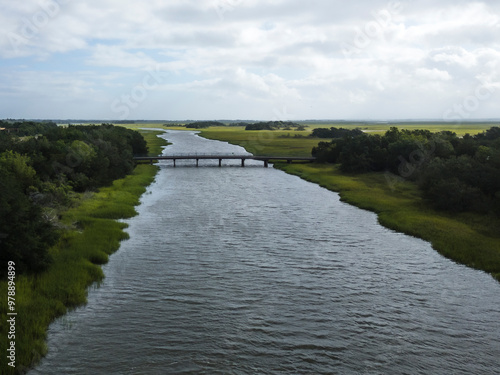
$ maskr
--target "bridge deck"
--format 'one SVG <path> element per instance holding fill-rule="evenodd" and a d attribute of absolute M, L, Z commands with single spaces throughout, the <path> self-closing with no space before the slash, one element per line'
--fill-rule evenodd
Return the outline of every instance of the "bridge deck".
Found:
<path fill-rule="evenodd" d="M 221 166 L 221 160 L 241 160 L 243 167 L 245 160 L 254 160 L 263 161 L 266 168 L 270 161 L 285 161 L 290 164 L 294 161 L 307 161 L 312 162 L 317 160 L 313 157 L 279 156 L 256 156 L 249 154 L 244 155 L 226 154 L 176 154 L 174 155 L 146 156 L 140 156 L 134 157 L 134 160 L 139 161 L 148 161 L 152 163 L 155 160 L 174 160 L 174 167 L 177 160 L 196 160 L 198 166 L 198 161 L 201 160 L 214 159 L 219 160 L 219 166 Z"/>

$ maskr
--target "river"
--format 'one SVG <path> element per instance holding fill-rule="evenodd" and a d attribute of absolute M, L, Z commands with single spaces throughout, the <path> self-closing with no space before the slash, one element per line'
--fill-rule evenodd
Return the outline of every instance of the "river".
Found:
<path fill-rule="evenodd" d="M 500 285 L 489 275 L 454 263 L 440 256 L 427 242 L 386 229 L 378 224 L 376 215 L 341 202 L 338 195 L 313 184 L 271 168 L 264 168 L 262 162 L 247 160 L 244 169 L 237 160 L 219 168 L 217 160 L 208 160 L 195 167 L 195 161 L 177 162 L 177 169 L 168 161 L 162 162 L 156 180 L 142 197 L 137 216 L 128 220 L 130 237 L 104 267 L 105 281 L 89 290 L 88 304 L 59 319 L 50 326 L 48 337 L 49 354 L 30 374 L 423 374 L 498 374 L 500 370 Z M 168 131 L 165 137 L 174 144 L 167 147 L 165 153 L 189 152 L 242 154 L 243 148 L 222 142 L 206 140 L 190 132 Z"/>

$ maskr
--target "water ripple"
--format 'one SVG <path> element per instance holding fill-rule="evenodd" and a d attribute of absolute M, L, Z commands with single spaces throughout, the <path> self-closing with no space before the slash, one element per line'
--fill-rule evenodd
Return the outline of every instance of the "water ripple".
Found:
<path fill-rule="evenodd" d="M 490 276 L 456 264 L 440 256 L 425 242 L 379 227 L 375 215 L 340 202 L 336 194 L 275 170 L 258 168 L 174 168 L 164 165 L 138 210 L 141 215 L 128 221 L 130 237 L 104 268 L 106 278 L 100 287 L 90 292 L 88 305 L 60 320 L 49 329 L 49 355 L 32 374 L 390 374 L 497 374 L 500 367 L 500 287 Z M 236 146 L 203 140 L 188 133 L 170 132 L 176 150 L 241 152 Z"/>

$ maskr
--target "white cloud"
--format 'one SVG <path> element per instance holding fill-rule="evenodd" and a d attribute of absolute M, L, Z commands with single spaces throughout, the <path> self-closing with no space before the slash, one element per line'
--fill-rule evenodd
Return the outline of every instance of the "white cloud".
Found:
<path fill-rule="evenodd" d="M 144 69 L 153 66 L 157 63 L 154 59 L 150 58 L 146 53 L 141 51 L 133 53 L 128 52 L 118 46 L 114 46 L 100 45 L 100 44 L 91 49 L 93 50 L 92 56 L 86 61 L 90 64 L 99 66 L 121 68 L 137 68 Z"/>
<path fill-rule="evenodd" d="M 447 81 L 451 80 L 452 77 L 450 75 L 447 71 L 443 71 L 435 68 L 431 69 L 425 68 L 418 68 L 416 72 L 417 77 L 418 77 L 430 80 L 434 80 Z"/>
<path fill-rule="evenodd" d="M 474 53 L 466 51 L 463 47 L 447 47 L 445 48 L 441 48 L 432 52 L 431 59 L 436 62 L 441 62 L 447 65 L 458 65 L 467 68 L 471 68 L 477 64 L 476 57 Z"/>
<path fill-rule="evenodd" d="M 11 105 L 15 97 L 34 98 L 44 86 L 47 105 L 53 102 L 53 112 L 57 113 L 57 100 L 63 91 L 67 102 L 82 100 L 82 95 L 93 95 L 109 101 L 131 90 L 150 68 L 159 69 L 167 77 L 149 98 L 175 99 L 177 108 L 197 108 L 199 118 L 222 112 L 228 108 L 223 102 L 232 102 L 231 113 L 248 113 L 248 108 L 289 103 L 297 117 L 365 116 L 388 118 L 408 112 L 408 116 L 428 117 L 437 113 L 451 101 L 459 99 L 456 93 L 465 93 L 481 81 L 496 85 L 500 80 L 500 43 L 498 39 L 500 28 L 500 5 L 493 1 L 402 1 L 393 3 L 381 0 L 362 0 L 348 3 L 337 0 L 317 0 L 313 2 L 294 0 L 188 0 L 135 2 L 114 0 L 92 0 L 81 2 L 61 0 L 9 2 L 0 16 L 0 64 L 15 67 L 10 78 L 0 76 L 0 88 L 23 83 L 12 91 Z M 141 105 L 153 111 L 156 118 L 169 117 L 169 111 L 162 112 L 168 103 L 155 109 L 146 102 Z M 201 101 L 192 106 L 178 102 L 188 99 Z M 210 109 L 200 102 L 211 100 Z M 494 116 L 491 111 L 476 115 Z M 186 112 L 182 117 L 194 117 L 191 112 Z M 108 77 L 101 81 L 88 77 Z M 18 117 L 26 117 L 20 109 Z M 397 99 L 398 110 L 393 109 Z M 312 107 L 318 114 L 310 113 Z"/>
<path fill-rule="evenodd" d="M 355 103 L 362 103 L 366 102 L 367 98 L 367 95 L 365 91 L 361 90 L 358 90 L 354 91 L 350 91 L 349 94 L 349 98 L 350 102 Z"/>

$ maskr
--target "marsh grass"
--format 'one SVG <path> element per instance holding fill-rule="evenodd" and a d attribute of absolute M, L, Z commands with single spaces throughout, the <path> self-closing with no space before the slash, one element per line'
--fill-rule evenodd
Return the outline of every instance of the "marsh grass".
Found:
<path fill-rule="evenodd" d="M 242 146 L 249 152 L 255 155 L 294 156 L 310 156 L 312 148 L 318 144 L 319 140 L 316 138 L 306 138 L 311 133 L 312 129 L 303 131 L 286 130 L 266 131 L 247 131 L 242 127 L 214 127 L 201 130 L 200 135 L 208 139 L 221 140 L 233 144 Z M 295 139 L 295 135 L 302 136 Z"/>
<path fill-rule="evenodd" d="M 294 156 L 311 156 L 311 152 L 313 147 L 317 146 L 320 141 L 330 141 L 331 139 L 310 138 L 309 136 L 314 128 L 320 128 L 341 127 L 350 129 L 359 128 L 372 134 L 383 134 L 393 126 L 397 126 L 403 129 L 415 130 L 416 129 L 426 129 L 432 132 L 447 131 L 452 131 L 461 136 L 467 133 L 472 134 L 476 134 L 488 129 L 493 125 L 491 123 L 485 124 L 467 124 L 459 125 L 439 123 L 437 124 L 428 123 L 422 124 L 406 123 L 396 124 L 376 124 L 372 123 L 368 124 L 330 123 L 332 124 L 310 124 L 306 126 L 306 130 L 301 131 L 289 130 L 263 131 L 247 131 L 242 127 L 213 127 L 201 130 L 200 135 L 208 139 L 219 140 L 244 147 L 247 151 L 255 155 Z"/>
<path fill-rule="evenodd" d="M 163 138 L 159 138 L 158 135 L 162 134 L 162 131 L 158 131 L 142 129 L 137 129 L 141 134 L 147 142 L 149 151 L 148 156 L 156 156 L 161 154 L 164 147 L 171 143 L 166 142 Z"/>
<path fill-rule="evenodd" d="M 358 175 L 348 175 L 340 172 L 337 166 L 322 164 L 274 164 L 277 168 L 339 193 L 342 201 L 377 213 L 379 222 L 386 227 L 401 232 L 423 239 L 431 243 L 434 249 L 447 258 L 470 267 L 489 273 L 500 282 L 500 220 L 494 216 L 482 215 L 470 213 L 454 215 L 437 211 L 429 207 L 422 197 L 416 185 L 410 182 L 402 182 L 391 188 L 383 173 L 370 173 Z"/>
<path fill-rule="evenodd" d="M 118 250 L 121 241 L 129 237 L 123 230 L 128 226 L 115 219 L 133 217 L 136 213 L 134 207 L 147 186 L 153 181 L 157 168 L 150 165 L 138 165 L 132 174 L 123 179 L 114 181 L 112 186 L 102 188 L 97 192 L 91 195 L 82 196 L 80 204 L 64 213 L 62 221 L 66 226 L 73 229 L 64 231 L 57 245 L 49 250 L 54 260 L 48 271 L 36 276 L 21 276 L 16 279 L 16 311 L 18 315 L 16 319 L 16 359 L 17 367 L 14 371 L 7 366 L 6 356 L 2 355 L 0 364 L 3 374 L 21 373 L 38 362 L 48 352 L 45 341 L 48 326 L 56 318 L 64 314 L 69 310 L 86 303 L 88 287 L 95 282 L 101 281 L 104 276 L 100 265 L 105 264 L 112 253 Z M 6 353 L 6 325 L 2 324 L 0 335 L 2 353 Z M 7 307 L 5 297 L 0 302 L 1 318 L 5 323 Z M 1 289 L 4 297 L 7 293 L 7 282 L 1 282 Z"/>

